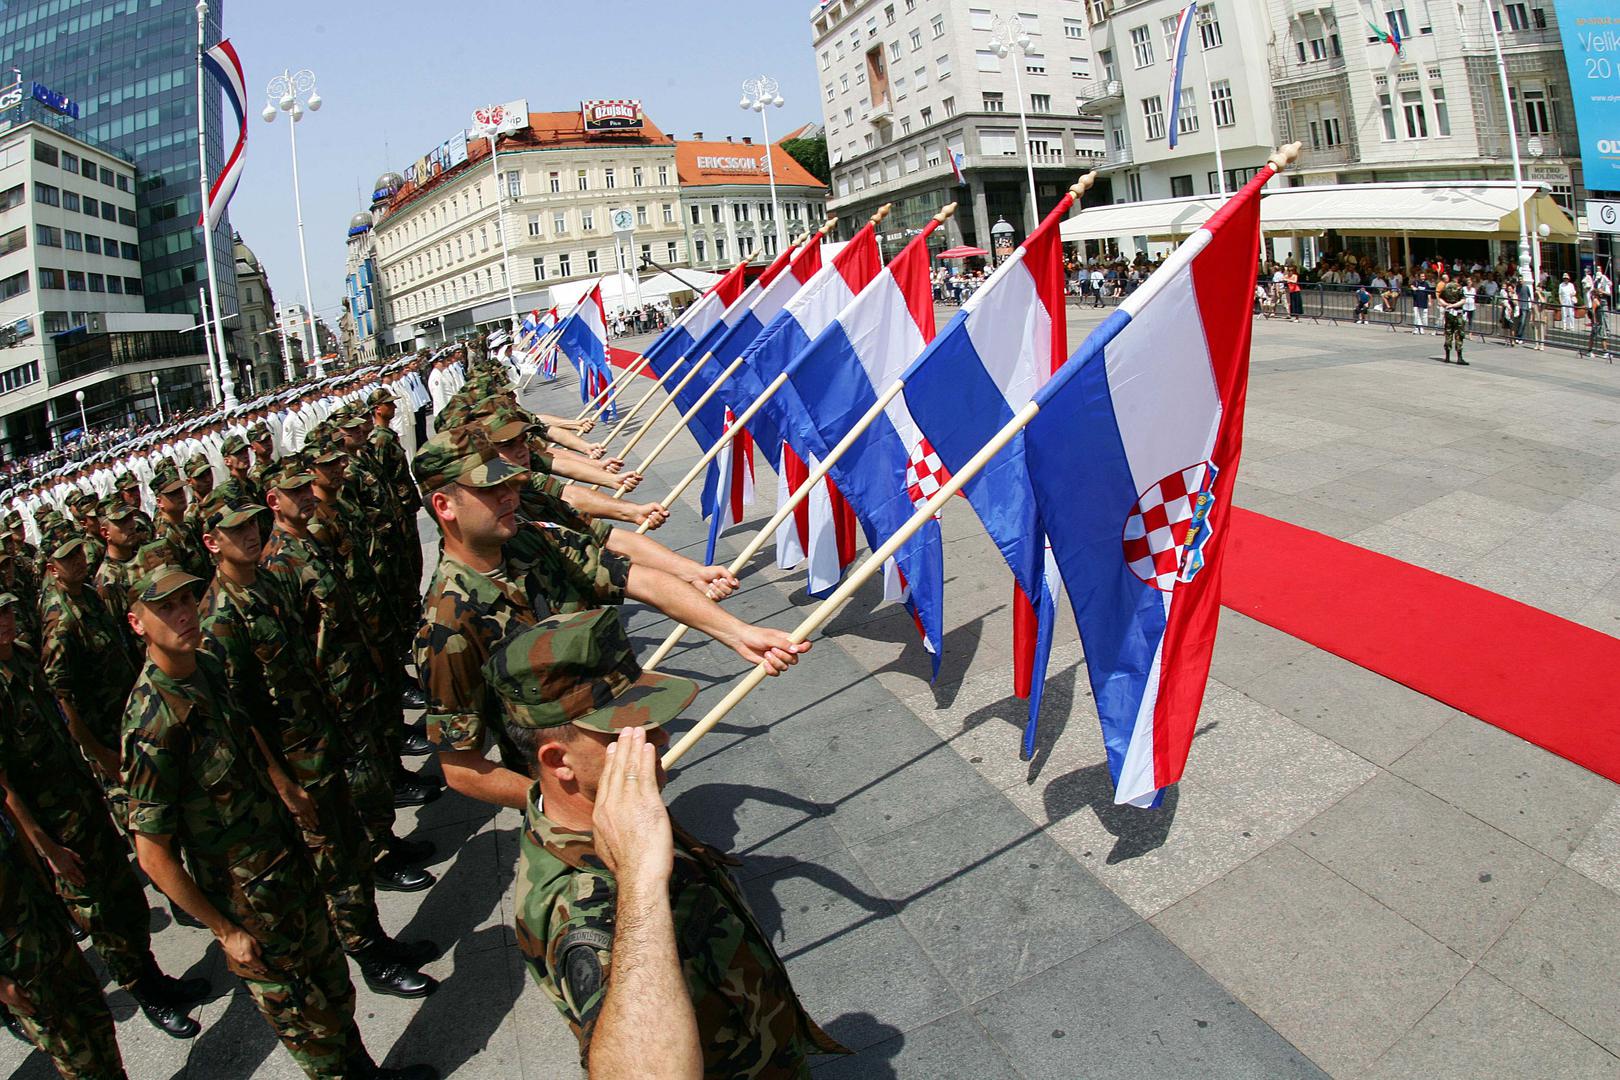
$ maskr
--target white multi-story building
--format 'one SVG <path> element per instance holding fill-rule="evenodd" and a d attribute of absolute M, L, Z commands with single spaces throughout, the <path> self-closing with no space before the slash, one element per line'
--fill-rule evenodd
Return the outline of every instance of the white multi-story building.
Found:
<path fill-rule="evenodd" d="M 1217 144 L 1227 192 L 1235 189 L 1262 168 L 1274 149 L 1274 128 L 1265 60 L 1270 29 L 1264 4 L 1250 0 L 1214 0 L 1198 4 L 1198 20 L 1188 41 L 1177 110 L 1172 109 L 1171 78 L 1178 22 L 1185 0 L 1090 0 L 1085 5 L 1094 75 L 1081 91 L 1081 111 L 1101 118 L 1107 146 L 1103 174 L 1109 181 L 1110 202 L 1127 202 L 1220 193 L 1223 179 L 1217 167 Z M 1168 145 L 1173 122 L 1178 145 Z"/>
<path fill-rule="evenodd" d="M 0 132 L 0 454 L 14 456 L 46 449 L 86 419 L 92 427 L 120 426 L 156 416 L 153 376 L 158 375 L 166 414 L 208 403 L 206 356 L 193 316 L 146 313 L 135 203 L 135 168 L 128 159 L 37 122 L 24 122 Z"/>
<path fill-rule="evenodd" d="M 991 227 L 1002 217 L 1021 234 L 1032 227 L 1026 166 L 1033 165 L 1039 203 L 1043 211 L 1100 158 L 1103 147 L 1098 119 L 1080 113 L 1077 100 L 1094 73 L 1084 6 L 1079 0 L 1021 0 L 1017 7 L 980 0 L 831 0 L 810 16 L 834 188 L 827 210 L 840 216 L 839 235 L 848 236 L 882 203 L 894 204 L 882 228 L 886 242 L 913 236 L 946 202 L 962 206 L 948 227 L 936 232 L 932 247 L 973 244 L 989 249 Z M 1002 59 L 991 46 L 999 17 L 1017 19 L 1030 45 Z M 1028 118 L 1028 143 L 1023 140 L 1018 116 L 1021 99 Z"/>
<path fill-rule="evenodd" d="M 676 155 L 691 264 L 696 268 L 722 270 L 756 253 L 770 259 L 778 253 L 778 240 L 764 146 L 755 145 L 750 138 L 703 141 L 699 132 L 692 141 L 676 141 Z M 777 144 L 768 149 L 775 176 L 776 202 L 782 213 L 782 233 L 788 243 L 818 227 L 826 216 L 827 188 Z"/>
<path fill-rule="evenodd" d="M 628 208 L 640 252 L 666 266 L 687 264 L 674 142 L 641 114 L 636 105 L 634 126 L 587 131 L 583 111 L 528 113 L 528 126 L 499 140 L 499 179 L 494 174 L 485 140 L 468 142 L 465 157 L 422 182 L 409 174 L 400 190 L 375 211 L 371 234 L 384 301 L 378 315 L 386 315 L 385 349 L 398 350 L 454 337 L 475 327 L 503 324 L 511 312 L 500 236 L 504 224 L 510 246 L 512 287 L 519 313 L 551 307 L 550 285 L 633 268 L 639 254 L 616 244 L 612 214 Z"/>

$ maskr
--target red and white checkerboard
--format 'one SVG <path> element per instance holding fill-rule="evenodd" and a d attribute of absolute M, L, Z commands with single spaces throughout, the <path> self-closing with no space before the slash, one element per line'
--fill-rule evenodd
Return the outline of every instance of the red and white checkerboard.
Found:
<path fill-rule="evenodd" d="M 912 447 L 906 473 L 906 482 L 908 494 L 915 505 L 921 505 L 939 491 L 950 478 L 950 473 L 925 437 Z"/>
<path fill-rule="evenodd" d="M 1162 591 L 1172 591 L 1179 575 L 1187 536 L 1187 525 L 1192 521 L 1197 495 L 1205 480 L 1207 463 L 1199 463 L 1166 477 L 1143 492 L 1125 522 L 1122 539 L 1126 561 L 1132 571 L 1144 582 Z"/>

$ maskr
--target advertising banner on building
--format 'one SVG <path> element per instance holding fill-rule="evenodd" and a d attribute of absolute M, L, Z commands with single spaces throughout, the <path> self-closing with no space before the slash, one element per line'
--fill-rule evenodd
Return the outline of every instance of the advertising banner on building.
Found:
<path fill-rule="evenodd" d="M 1555 11 L 1561 33 L 1578 129 L 1585 185 L 1589 190 L 1620 191 L 1620 7 L 1612 0 L 1555 0 Z"/>
<path fill-rule="evenodd" d="M 614 134 L 638 131 L 645 125 L 640 100 L 611 99 L 581 101 L 584 134 Z"/>

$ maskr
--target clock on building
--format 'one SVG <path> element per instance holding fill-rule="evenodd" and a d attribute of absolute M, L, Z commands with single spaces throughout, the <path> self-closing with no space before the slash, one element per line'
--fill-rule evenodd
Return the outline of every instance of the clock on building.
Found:
<path fill-rule="evenodd" d="M 618 233 L 628 233 L 633 231 L 634 225 L 634 216 L 630 209 L 622 208 L 612 212 L 611 218 L 613 230 Z"/>

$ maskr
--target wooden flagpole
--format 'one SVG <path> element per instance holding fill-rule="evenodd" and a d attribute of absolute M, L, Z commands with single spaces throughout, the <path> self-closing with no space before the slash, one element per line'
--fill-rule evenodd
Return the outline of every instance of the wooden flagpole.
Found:
<path fill-rule="evenodd" d="M 593 421 L 606 409 L 610 400 L 628 383 L 629 379 L 640 372 L 650 360 L 644 353 L 632 364 L 623 369 L 611 384 L 597 395 L 576 417 L 576 422 L 582 422 L 588 418 Z"/>
<path fill-rule="evenodd" d="M 646 470 L 680 433 L 688 422 L 701 410 L 721 387 L 741 366 L 744 358 L 739 356 L 714 380 L 689 410 L 684 413 L 653 449 L 633 471 L 644 476 Z M 656 413 L 638 435 L 649 429 L 658 417 Z M 625 489 L 622 484 L 615 493 L 616 497 L 623 494 Z M 633 439 L 621 453 L 627 453 L 634 445 Z M 672 394 L 665 406 L 675 399 Z"/>
<path fill-rule="evenodd" d="M 795 643 L 801 643 L 832 617 L 841 606 L 898 551 L 901 546 L 926 524 L 965 483 L 979 473 L 1039 412 L 1039 405 L 1032 399 L 937 492 L 913 514 L 903 526 L 877 549 L 792 631 L 790 638 Z M 665 753 L 662 763 L 666 769 L 678 762 L 704 734 L 720 723 L 731 710 L 770 674 L 769 666 L 761 663 Z"/>
<path fill-rule="evenodd" d="M 676 385 L 626 444 L 614 455 L 622 459 L 633 450 L 637 443 L 649 433 L 656 422 L 670 407 L 676 403 L 677 397 L 714 355 L 711 351 L 705 353 Z"/>

